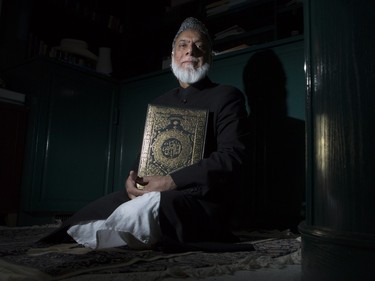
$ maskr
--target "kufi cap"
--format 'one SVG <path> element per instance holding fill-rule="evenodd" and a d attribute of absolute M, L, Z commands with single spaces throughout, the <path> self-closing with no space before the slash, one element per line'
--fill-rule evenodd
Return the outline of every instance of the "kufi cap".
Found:
<path fill-rule="evenodd" d="M 173 49 L 177 38 L 181 33 L 187 30 L 193 30 L 197 31 L 205 36 L 209 45 L 210 50 L 212 47 L 212 43 L 211 38 L 208 31 L 206 27 L 202 22 L 197 19 L 192 17 L 187 17 L 182 23 L 177 33 L 174 38 L 172 45 L 172 49 Z"/>

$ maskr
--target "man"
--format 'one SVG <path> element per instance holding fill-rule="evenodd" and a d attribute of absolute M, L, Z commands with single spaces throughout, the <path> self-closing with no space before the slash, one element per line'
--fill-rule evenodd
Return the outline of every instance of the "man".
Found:
<path fill-rule="evenodd" d="M 94 202 L 71 217 L 57 231 L 46 237 L 43 241 L 60 241 L 69 237 L 66 232 L 77 242 L 91 248 L 102 248 L 126 245 L 132 248 L 148 248 L 160 245 L 169 249 L 193 249 L 202 246 L 201 242 L 236 242 L 236 237 L 230 232 L 230 213 L 233 201 L 239 190 L 241 165 L 245 156 L 244 139 L 247 133 L 246 126 L 247 115 L 244 96 L 239 90 L 234 87 L 212 83 L 207 76 L 212 60 L 212 43 L 206 27 L 195 18 L 187 18 L 182 24 L 172 43 L 172 70 L 181 86 L 155 99 L 152 103 L 158 105 L 209 109 L 209 116 L 206 137 L 204 157 L 201 161 L 165 176 L 148 175 L 138 179 L 136 171 L 131 171 L 126 181 L 126 192 L 122 191 L 111 194 Z M 143 189 L 138 189 L 136 184 L 142 180 Z"/>

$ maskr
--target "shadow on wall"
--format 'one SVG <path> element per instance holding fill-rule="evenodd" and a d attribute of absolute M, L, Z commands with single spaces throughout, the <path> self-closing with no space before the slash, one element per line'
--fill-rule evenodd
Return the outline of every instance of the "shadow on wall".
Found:
<path fill-rule="evenodd" d="M 243 73 L 243 81 L 250 111 L 249 118 L 249 123 L 251 134 L 249 141 L 249 161 L 245 167 L 247 180 L 245 186 L 246 197 L 248 201 L 246 213 L 250 215 L 245 219 L 248 227 L 283 230 L 288 228 L 296 232 L 298 225 L 304 218 L 305 184 L 305 122 L 288 116 L 286 83 L 287 79 L 283 66 L 278 57 L 270 48 L 258 52 L 252 55 L 245 66 Z"/>

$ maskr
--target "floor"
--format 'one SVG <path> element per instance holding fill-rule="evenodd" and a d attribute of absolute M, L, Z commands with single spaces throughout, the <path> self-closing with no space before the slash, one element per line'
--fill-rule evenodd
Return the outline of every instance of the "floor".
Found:
<path fill-rule="evenodd" d="M 281 269 L 271 268 L 265 268 L 252 271 L 239 271 L 232 275 L 224 275 L 216 277 L 211 277 L 204 279 L 200 279 L 198 280 L 211 281 L 301 281 L 301 265 L 289 265 Z M 197 279 L 191 278 L 178 279 L 174 278 L 168 278 L 163 280 L 168 281 L 182 280 L 186 281 L 197 281 Z"/>

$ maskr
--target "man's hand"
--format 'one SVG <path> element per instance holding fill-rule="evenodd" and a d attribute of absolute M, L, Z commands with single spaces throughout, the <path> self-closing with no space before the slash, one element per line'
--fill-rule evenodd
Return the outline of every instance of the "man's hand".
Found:
<path fill-rule="evenodd" d="M 174 189 L 177 187 L 172 178 L 170 175 L 166 175 L 168 176 L 145 176 L 142 178 L 144 185 L 145 183 L 143 190 L 147 192 L 156 191 L 160 192 Z"/>
<path fill-rule="evenodd" d="M 131 170 L 125 184 L 126 190 L 130 199 L 133 199 L 147 192 L 148 191 L 141 190 L 137 188 L 136 183 L 137 177 L 137 173 Z"/>
<path fill-rule="evenodd" d="M 156 191 L 158 192 L 175 189 L 176 186 L 171 176 L 167 175 L 168 176 L 144 176 L 142 179 L 138 178 L 137 173 L 133 171 L 130 171 L 129 175 L 126 181 L 126 190 L 130 199 L 133 199 L 148 192 Z M 137 182 L 142 182 L 143 189 L 137 189 Z"/>

